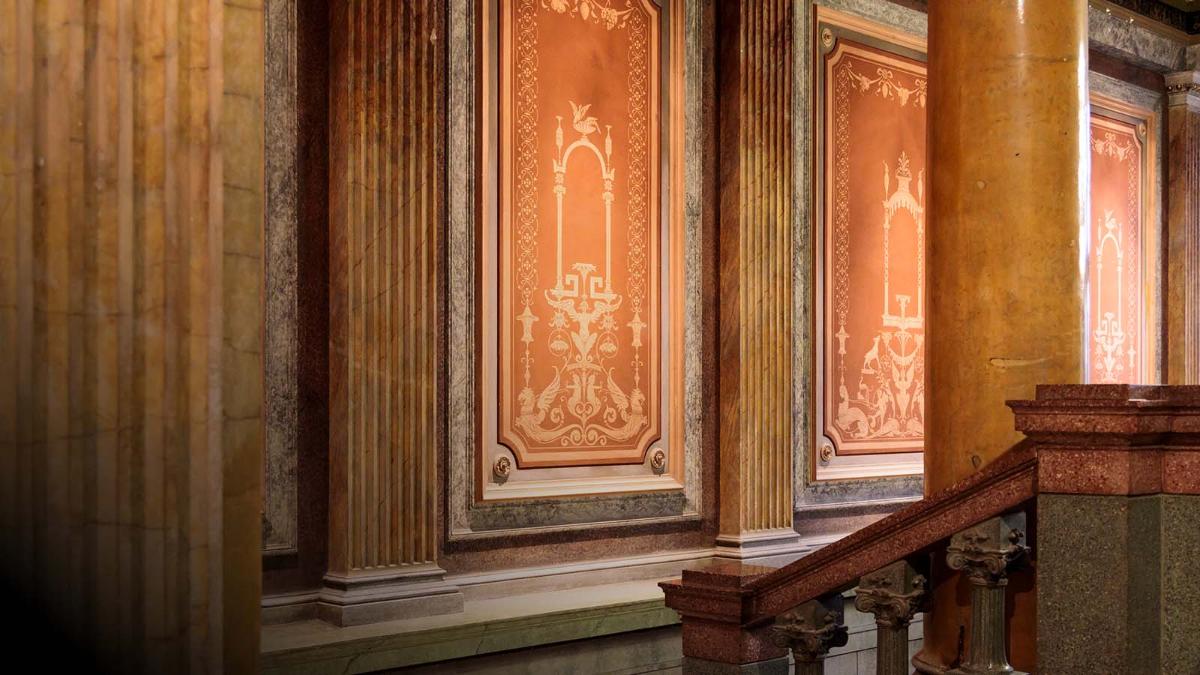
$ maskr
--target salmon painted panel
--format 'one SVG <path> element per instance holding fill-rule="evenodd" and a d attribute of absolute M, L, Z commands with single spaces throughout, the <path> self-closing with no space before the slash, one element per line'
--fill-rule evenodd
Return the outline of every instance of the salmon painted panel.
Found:
<path fill-rule="evenodd" d="M 1093 113 L 1091 117 L 1091 147 L 1089 301 L 1088 331 L 1090 362 L 1088 380 L 1094 383 L 1143 383 L 1143 332 L 1144 301 L 1142 248 L 1144 231 L 1142 201 L 1143 168 L 1145 160 L 1145 149 L 1136 124 Z"/>
<path fill-rule="evenodd" d="M 822 428 L 838 455 L 922 452 L 924 423 L 926 102 L 927 84 L 925 63 L 842 37 L 824 57 L 823 249 L 822 272 Z"/>
<path fill-rule="evenodd" d="M 521 468 L 641 463 L 650 444 L 660 436 L 661 319 L 660 72 L 660 7 L 647 0 L 514 0 L 500 3 L 499 200 L 498 441 L 511 449 Z"/>

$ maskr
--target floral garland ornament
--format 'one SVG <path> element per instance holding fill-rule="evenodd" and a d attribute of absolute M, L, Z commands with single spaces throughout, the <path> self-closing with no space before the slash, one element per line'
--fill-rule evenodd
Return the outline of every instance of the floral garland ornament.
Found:
<path fill-rule="evenodd" d="M 615 10 L 607 0 L 542 0 L 542 7 L 560 14 L 565 14 L 605 26 L 609 31 L 618 28 L 624 28 L 629 15 L 633 12 L 627 0 L 625 10 Z"/>

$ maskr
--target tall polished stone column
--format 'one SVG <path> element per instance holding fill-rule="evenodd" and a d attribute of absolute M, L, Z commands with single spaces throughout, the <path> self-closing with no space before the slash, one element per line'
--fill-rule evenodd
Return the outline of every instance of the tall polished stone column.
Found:
<path fill-rule="evenodd" d="M 341 625 L 454 611 L 462 608 L 462 595 L 443 581 L 444 572 L 437 564 L 439 491 L 437 465 L 439 439 L 438 324 L 441 233 L 444 226 L 444 105 L 446 86 L 446 15 L 442 3 L 340 0 L 332 4 L 330 175 L 330 456 L 329 565 L 319 605 L 321 617 Z"/>
<path fill-rule="evenodd" d="M 0 345 L 0 577 L 10 584 L 10 619 L 60 636 L 48 657 L 59 665 L 92 656 L 91 671 L 131 673 L 250 673 L 259 671 L 260 528 L 263 395 L 261 380 L 263 169 L 263 13 L 258 0 L 177 3 L 57 1 L 0 3 Z M 40 612 L 12 611 L 25 600 Z"/>
<path fill-rule="evenodd" d="M 930 295 L 928 315 L 926 493 L 941 490 L 993 460 L 1019 439 L 1003 401 L 1032 396 L 1036 383 L 1076 383 L 1083 376 L 1083 232 L 1087 194 L 1087 5 L 1085 1 L 1025 2 L 1018 0 L 933 0 L 929 7 L 930 226 L 928 260 Z M 936 566 L 932 612 L 925 624 L 926 644 L 918 658 L 920 667 L 943 667 L 958 657 L 958 629 L 970 623 L 967 607 L 958 603 L 960 578 Z M 1013 623 L 1024 625 L 1033 602 L 1015 601 Z M 1011 650 L 1014 667 L 1030 667 L 1032 655 L 1018 646 Z"/>
<path fill-rule="evenodd" d="M 1168 187 L 1167 231 L 1167 293 L 1165 306 L 1167 363 L 1166 379 L 1169 384 L 1200 384 L 1200 71 L 1187 71 L 1167 75 L 1168 103 L 1168 126 L 1167 167 Z"/>
<path fill-rule="evenodd" d="M 793 530 L 792 479 L 792 230 L 792 3 L 788 0 L 717 2 L 719 118 L 720 298 L 720 535 L 717 541 L 726 555 L 744 557 L 782 550 L 799 539 Z"/>

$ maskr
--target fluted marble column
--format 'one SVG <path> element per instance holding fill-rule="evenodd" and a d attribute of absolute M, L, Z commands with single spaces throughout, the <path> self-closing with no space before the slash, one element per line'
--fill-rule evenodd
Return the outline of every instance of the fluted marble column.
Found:
<path fill-rule="evenodd" d="M 1167 365 L 1166 378 L 1168 384 L 1200 384 L 1200 72 L 1187 71 L 1167 75 L 1168 103 L 1168 134 L 1167 159 L 1168 195 L 1167 226 L 1168 276 L 1165 308 Z"/>
<path fill-rule="evenodd" d="M 91 0 L 20 1 L 0 4 L 0 318 L 0 573 L 40 608 L 65 639 L 41 657 L 55 663 L 78 648 L 95 653 L 94 671 L 133 673 L 256 673 L 259 621 L 262 394 L 261 378 L 263 171 L 263 18 L 259 0 L 174 2 Z M 36 621 L 38 617 L 11 615 L 8 621 Z"/>
<path fill-rule="evenodd" d="M 785 548 L 798 538 L 792 528 L 792 289 L 792 135 L 791 130 L 792 80 L 792 2 L 788 0 L 717 2 L 719 118 L 720 297 L 720 535 L 717 541 L 728 556 L 748 556 Z"/>
<path fill-rule="evenodd" d="M 926 492 L 933 493 L 976 471 L 1019 440 L 1003 401 L 1033 396 L 1036 383 L 1080 383 L 1083 371 L 1084 289 L 1081 268 L 1087 192 L 1087 1 L 1025 2 L 1018 0 L 931 0 L 929 7 L 929 158 L 930 164 L 928 277 L 930 281 L 927 354 Z M 933 608 L 925 626 L 926 643 L 919 658 L 943 666 L 957 658 L 959 627 L 969 622 L 969 612 L 958 601 L 957 577 L 934 568 Z M 1014 666 L 1033 666 L 1020 660 L 1033 657 L 1014 650 Z M 1018 625 L 1032 603 L 1016 603 Z"/>
<path fill-rule="evenodd" d="M 444 228 L 444 108 L 446 80 L 446 11 L 443 3 L 414 3 L 395 0 L 340 0 L 332 4 L 330 207 L 330 525 L 329 568 L 319 606 L 322 617 L 342 625 L 461 610 L 462 594 L 442 581 L 443 572 L 437 564 L 438 520 L 437 448 L 439 444 L 438 321 L 441 236 Z"/>

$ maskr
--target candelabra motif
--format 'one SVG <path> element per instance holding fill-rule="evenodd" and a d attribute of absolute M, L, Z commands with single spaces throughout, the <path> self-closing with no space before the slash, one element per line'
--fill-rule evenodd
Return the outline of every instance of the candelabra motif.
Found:
<path fill-rule="evenodd" d="M 1123 265 L 1123 252 L 1120 239 L 1121 225 L 1110 210 L 1106 210 L 1100 221 L 1102 228 L 1099 232 L 1096 281 L 1097 307 L 1101 315 L 1093 334 L 1098 373 L 1102 382 L 1117 382 L 1125 366 L 1121 356 L 1128 357 L 1128 366 L 1132 367 L 1135 353 L 1132 347 L 1123 355 L 1122 350 L 1126 340 L 1123 317 L 1122 291 Z M 1116 259 L 1115 271 L 1116 287 L 1115 313 L 1105 304 L 1104 287 L 1104 273 L 1105 251 L 1109 248 L 1115 251 Z"/>
<path fill-rule="evenodd" d="M 840 433 L 848 439 L 876 439 L 919 436 L 923 434 L 924 307 L 923 303 L 924 267 L 923 171 L 917 177 L 917 195 L 911 192 L 912 175 L 908 153 L 901 153 L 895 175 L 898 187 L 890 193 L 892 172 L 884 163 L 884 192 L 887 196 L 883 203 L 882 270 L 883 310 L 880 327 L 872 338 L 872 345 L 862 359 L 857 387 L 853 395 L 849 391 L 845 364 L 846 342 L 850 335 L 847 329 L 846 312 L 839 312 L 838 332 L 834 336 L 838 342 L 838 405 L 835 422 Z M 892 293 L 890 235 L 893 218 L 900 211 L 907 211 L 916 225 L 917 280 L 912 294 Z M 914 294 L 916 299 L 915 313 L 910 314 Z"/>
<path fill-rule="evenodd" d="M 639 0 L 515 0 L 500 7 L 510 28 L 502 54 L 498 128 L 498 215 L 494 235 L 499 254 L 495 267 L 499 285 L 494 297 L 498 345 L 494 367 L 497 397 L 483 405 L 495 410 L 495 438 L 521 469 L 645 463 L 651 444 L 661 436 L 663 398 L 662 303 L 663 276 L 661 187 L 660 99 L 655 84 L 662 61 L 658 52 L 661 4 Z M 591 63 L 568 76 L 558 64 Z M 485 296 L 483 306 L 490 318 L 492 295 Z"/>
<path fill-rule="evenodd" d="M 568 446 L 604 446 L 612 442 L 629 441 L 648 424 L 640 376 L 642 337 L 646 325 L 637 310 L 626 326 L 630 331 L 629 349 L 634 366 L 634 385 L 628 393 L 614 380 L 611 362 L 623 348 L 615 313 L 625 300 L 612 286 L 612 211 L 615 171 L 612 165 L 613 143 L 610 126 L 604 126 L 603 150 L 590 137 L 600 131 L 599 119 L 589 114 L 590 104 L 578 105 L 571 100 L 572 127 L 579 137 L 564 147 L 563 117 L 556 116 L 555 140 L 557 155 L 553 162 L 556 205 L 556 286 L 543 292 L 545 300 L 554 313 L 549 322 L 548 351 L 560 361 L 553 368 L 553 379 L 536 393 L 527 368 L 518 401 L 520 408 L 514 424 L 522 433 L 537 444 Z M 591 153 L 598 162 L 605 224 L 602 275 L 594 262 L 577 261 L 564 271 L 564 230 L 570 231 L 564 215 L 564 201 L 568 192 L 566 180 L 571 156 L 578 150 Z M 521 341 L 527 346 L 535 340 L 533 326 L 539 318 L 532 302 L 527 302 L 517 319 L 522 325 Z"/>
<path fill-rule="evenodd" d="M 1141 325 L 1143 308 L 1140 249 L 1142 210 L 1142 156 L 1137 127 L 1130 123 L 1112 120 L 1093 113 L 1091 129 L 1092 170 L 1091 202 L 1094 215 L 1090 254 L 1089 309 L 1090 315 L 1086 334 L 1089 342 L 1090 360 L 1088 381 L 1100 383 L 1137 382 L 1143 375 L 1139 362 L 1142 342 Z"/>

